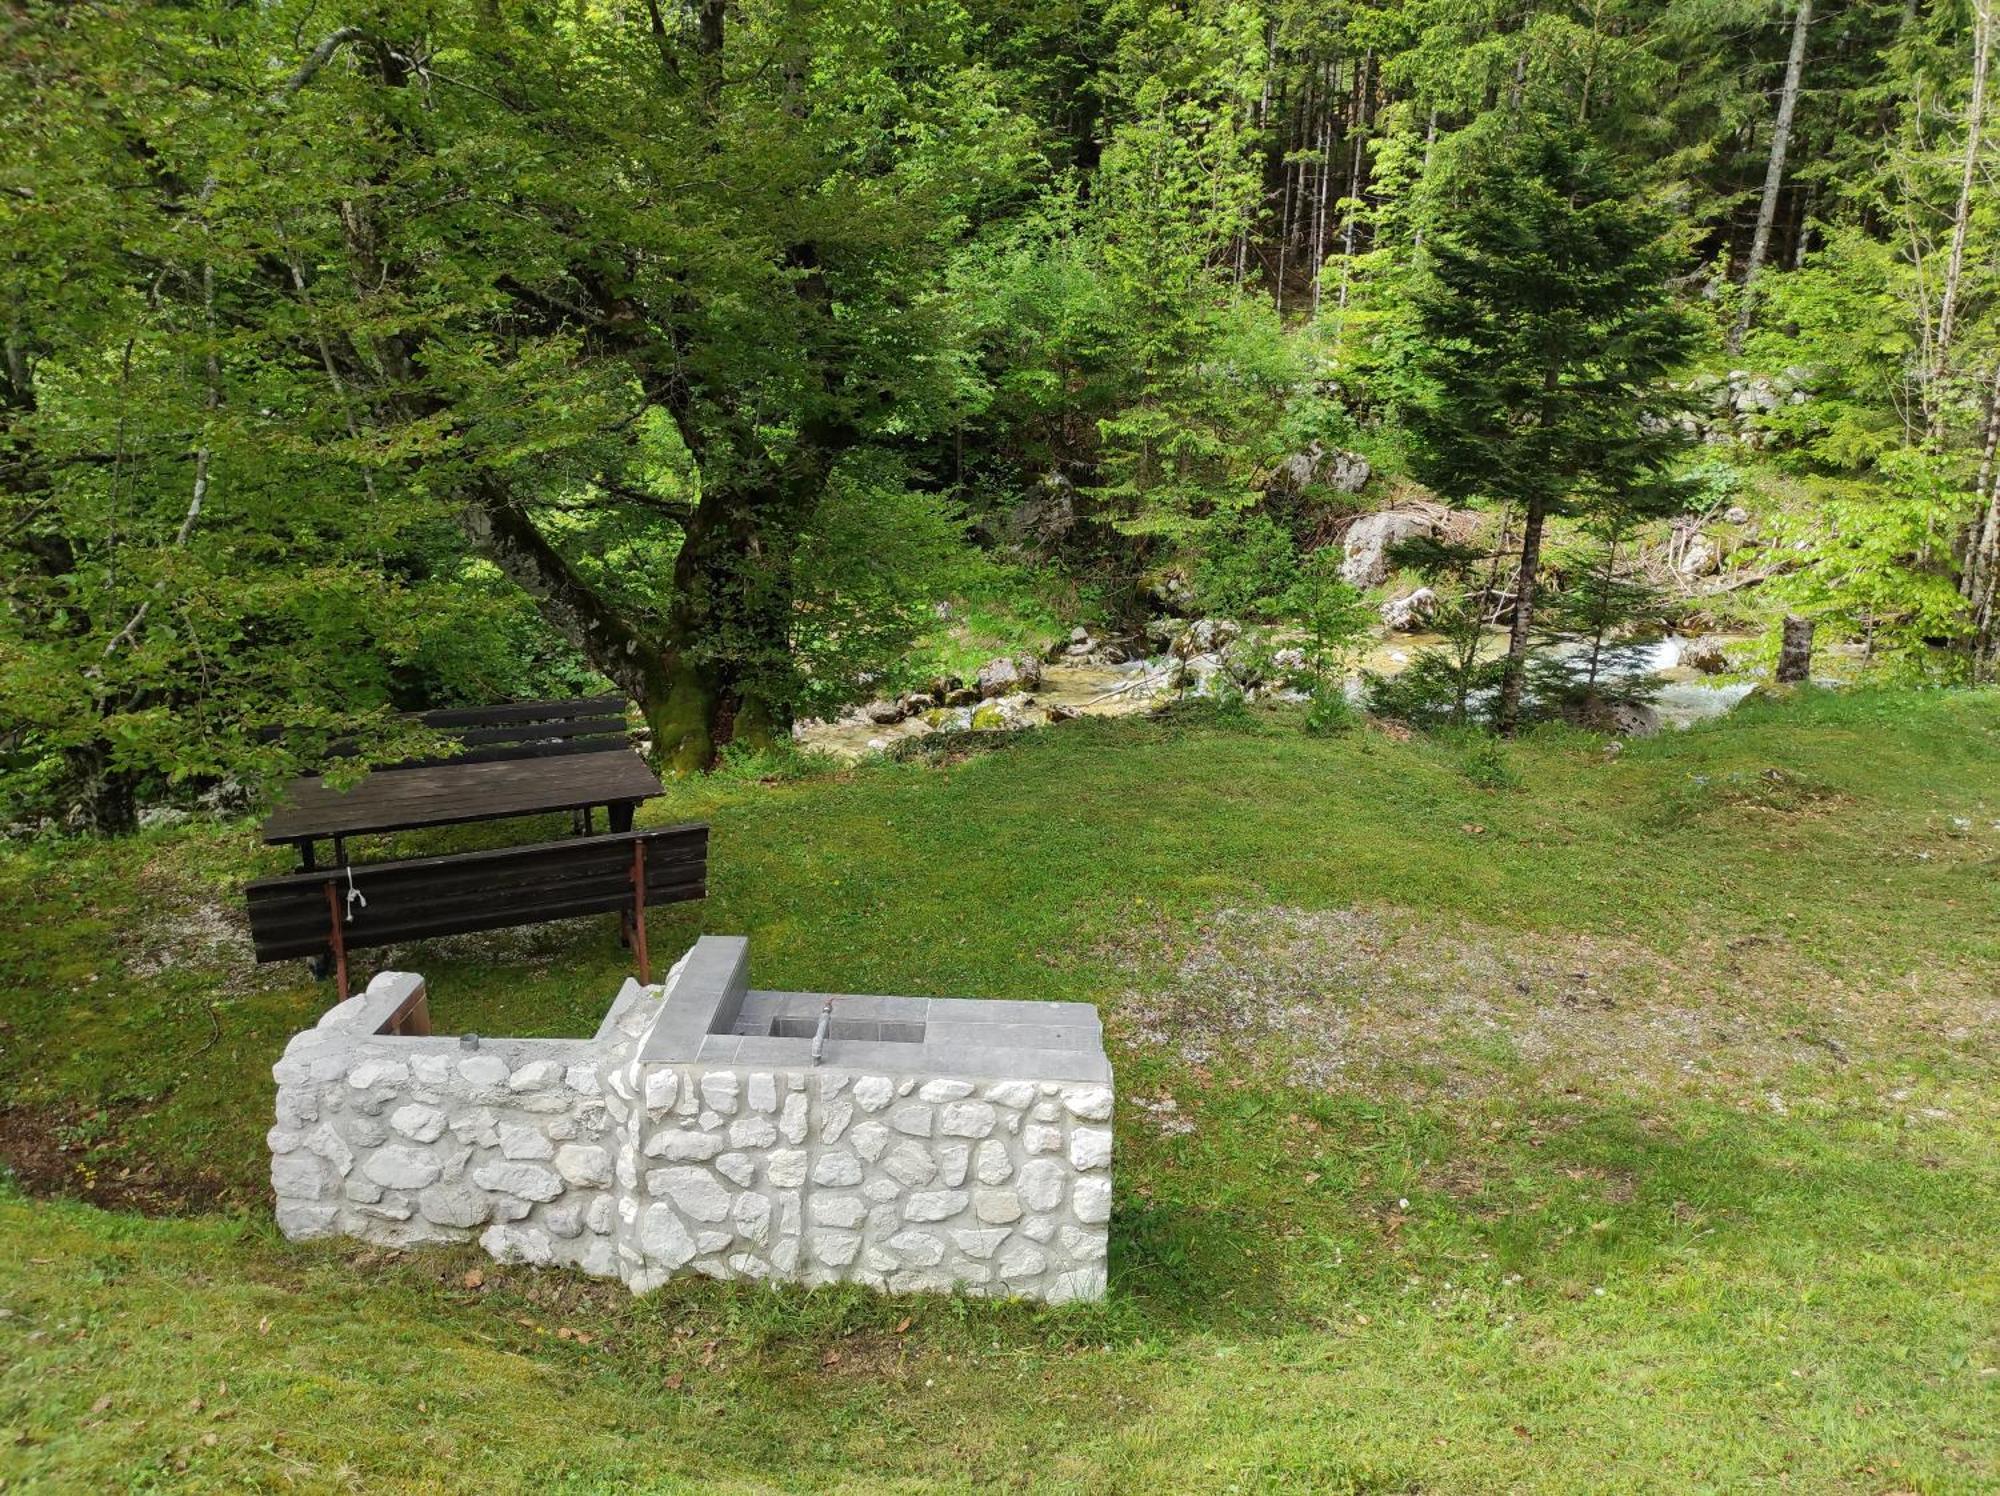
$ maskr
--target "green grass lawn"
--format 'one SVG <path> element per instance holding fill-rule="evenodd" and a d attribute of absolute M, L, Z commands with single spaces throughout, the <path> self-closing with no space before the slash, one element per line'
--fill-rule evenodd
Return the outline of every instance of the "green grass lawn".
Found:
<path fill-rule="evenodd" d="M 710 900 L 654 916 L 653 947 L 669 953 L 701 930 L 748 933 L 760 986 L 1094 1000 L 1104 1011 L 1121 1093 L 1110 1300 L 1072 1309 L 686 1283 L 636 1301 L 617 1286 L 452 1254 L 286 1245 L 269 1224 L 264 1179 L 274 1057 L 328 999 L 297 964 L 255 970 L 235 918 L 241 879 L 282 862 L 243 825 L 157 831 L 123 843 L 39 842 L 0 851 L 0 1143 L 22 1186 L 0 1196 L 0 1477 L 23 1488 L 774 1489 L 1976 1491 L 2000 1484 L 2000 694 L 1858 692 L 1750 705 L 1722 722 L 1607 752 L 1599 738 L 1553 733 L 1510 745 L 1497 766 L 1453 740 L 1303 736 L 1286 716 L 1076 722 L 958 762 L 886 764 L 800 778 L 739 773 L 677 788 L 644 819 L 707 818 L 715 828 Z M 384 957 L 426 975 L 443 1030 L 587 1032 L 624 973 L 609 919 L 413 947 Z"/>

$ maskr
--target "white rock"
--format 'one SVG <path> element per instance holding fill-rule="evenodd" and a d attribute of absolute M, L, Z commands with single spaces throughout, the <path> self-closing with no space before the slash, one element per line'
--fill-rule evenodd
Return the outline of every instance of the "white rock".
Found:
<path fill-rule="evenodd" d="M 479 1107 L 460 1114 L 449 1123 L 453 1136 L 468 1146 L 492 1147 L 499 1145 L 494 1113 L 489 1108 Z"/>
<path fill-rule="evenodd" d="M 905 1204 L 903 1213 L 906 1220 L 914 1222 L 931 1222 L 947 1220 L 965 1210 L 970 1198 L 963 1190 L 937 1190 L 914 1192 Z"/>
<path fill-rule="evenodd" d="M 501 1122 L 498 1127 L 501 1150 L 506 1158 L 514 1160 L 538 1160 L 551 1158 L 556 1150 L 542 1129 L 509 1122 Z"/>
<path fill-rule="evenodd" d="M 929 1106 L 918 1103 L 909 1103 L 896 1107 L 890 1114 L 889 1123 L 895 1130 L 907 1136 L 928 1138 L 932 1135 L 933 1113 Z"/>
<path fill-rule="evenodd" d="M 745 1193 L 737 1197 L 732 1206 L 732 1220 L 738 1237 L 754 1245 L 763 1245 L 769 1238 L 771 1203 L 765 1196 L 753 1193 Z"/>
<path fill-rule="evenodd" d="M 728 1128 L 728 1139 L 731 1146 L 736 1148 L 761 1150 L 773 1147 L 777 1141 L 777 1130 L 772 1121 L 762 1116 L 750 1116 L 731 1123 Z"/>
<path fill-rule="evenodd" d="M 382 1147 L 370 1155 L 362 1165 L 363 1174 L 384 1188 L 419 1189 L 434 1183 L 441 1175 L 441 1164 L 436 1156 L 418 1148 L 397 1144 Z"/>
<path fill-rule="evenodd" d="M 495 1055 L 474 1053 L 461 1059 L 457 1066 L 460 1077 L 469 1084 L 482 1087 L 493 1087 L 503 1085 L 509 1077 L 509 1068 L 504 1060 Z"/>
<path fill-rule="evenodd" d="M 788 1144 L 797 1145 L 805 1140 L 809 1124 L 808 1101 L 803 1091 L 790 1093 L 786 1098 L 778 1125 L 778 1132 Z"/>
<path fill-rule="evenodd" d="M 1064 1106 L 1072 1115 L 1086 1120 L 1101 1121 L 1109 1119 L 1113 1108 L 1113 1094 L 1109 1089 L 1100 1087 L 1068 1092 L 1062 1098 Z"/>
<path fill-rule="evenodd" d="M 1112 1133 L 1108 1128 L 1075 1128 L 1070 1138 L 1070 1157 L 1072 1165 L 1080 1171 L 1106 1167 L 1110 1163 L 1112 1152 Z"/>
<path fill-rule="evenodd" d="M 1100 1224 L 1109 1220 L 1112 1191 L 1111 1182 L 1107 1177 L 1096 1176 L 1077 1180 L 1072 1193 L 1072 1208 L 1078 1220 L 1087 1224 Z"/>
<path fill-rule="evenodd" d="M 978 1219 L 989 1224 L 1005 1224 L 1020 1220 L 1022 1208 L 1017 1192 L 1011 1189 L 982 1189 L 974 1192 L 974 1212 Z"/>
<path fill-rule="evenodd" d="M 573 1185 L 596 1186 L 610 1186 L 613 1175 L 611 1155 L 605 1148 L 590 1145 L 567 1144 L 556 1150 L 555 1163 L 557 1170 L 567 1182 Z"/>
<path fill-rule="evenodd" d="M 850 1229 L 859 1225 L 866 1213 L 866 1205 L 860 1197 L 846 1194 L 814 1194 L 809 1201 L 809 1216 L 816 1225 Z"/>
<path fill-rule="evenodd" d="M 580 1063 L 568 1066 L 564 1073 L 564 1082 L 568 1089 L 589 1096 L 599 1096 L 603 1090 L 597 1066 L 591 1064 Z"/>
<path fill-rule="evenodd" d="M 888 1143 L 890 1136 L 887 1129 L 878 1122 L 863 1122 L 853 1129 L 849 1142 L 857 1154 L 866 1162 L 874 1162 L 880 1158 Z"/>
<path fill-rule="evenodd" d="M 670 1270 L 683 1266 L 695 1256 L 698 1250 L 694 1239 L 670 1206 L 659 1202 L 646 1208 L 639 1229 L 639 1245 L 648 1259 L 662 1263 Z"/>
<path fill-rule="evenodd" d="M 756 1165 L 753 1156 L 742 1152 L 729 1152 L 721 1155 L 714 1160 L 715 1170 L 740 1188 L 749 1188 L 755 1177 Z"/>
<path fill-rule="evenodd" d="M 310 1204 L 293 1201 L 280 1201 L 275 1212 L 277 1225 L 284 1236 L 291 1240 L 309 1240 L 322 1238 L 336 1234 L 335 1224 L 340 1207 L 332 1204 Z"/>
<path fill-rule="evenodd" d="M 886 1244 L 891 1251 L 897 1254 L 904 1264 L 914 1267 L 934 1266 L 942 1260 L 945 1249 L 944 1241 L 931 1233 L 911 1230 L 901 1232 L 889 1238 Z"/>
<path fill-rule="evenodd" d="M 399 1061 L 375 1059 L 365 1059 L 350 1071 L 347 1078 L 349 1086 L 357 1090 L 366 1090 L 379 1085 L 400 1086 L 408 1083 L 410 1071 L 407 1065 Z"/>
<path fill-rule="evenodd" d="M 867 1200 L 879 1204 L 885 1204 L 895 1199 L 901 1193 L 901 1187 L 894 1180 L 880 1177 L 874 1177 L 865 1181 L 862 1187 L 862 1194 Z"/>
<path fill-rule="evenodd" d="M 342 1192 L 348 1199 L 360 1203 L 375 1203 L 383 1197 L 384 1191 L 382 1187 L 367 1179 L 362 1174 L 354 1174 L 343 1183 Z"/>
<path fill-rule="evenodd" d="M 808 1156 L 804 1150 L 789 1149 L 775 1151 L 769 1155 L 766 1164 L 766 1179 L 774 1188 L 795 1188 L 804 1183 L 806 1177 Z"/>
<path fill-rule="evenodd" d="M 491 1207 L 485 1196 L 467 1186 L 446 1184 L 432 1187 L 421 1192 L 417 1199 L 418 1210 L 425 1219 L 439 1225 L 463 1228 L 469 1228 L 486 1223 Z"/>
<path fill-rule="evenodd" d="M 1053 1209 L 1061 1200 L 1068 1173 L 1062 1164 L 1052 1159 L 1038 1158 L 1023 1165 L 1019 1175 L 1018 1187 L 1023 1202 L 1030 1210 L 1043 1211 Z"/>
<path fill-rule="evenodd" d="M 942 1102 L 955 1101 L 972 1095 L 975 1089 L 972 1083 L 961 1080 L 936 1079 L 924 1083 L 918 1090 L 918 1099 L 927 1102 Z"/>
<path fill-rule="evenodd" d="M 833 1267 L 842 1267 L 852 1262 L 859 1249 L 861 1238 L 857 1233 L 823 1229 L 813 1231 L 810 1235 L 811 1252 L 819 1261 Z"/>
<path fill-rule="evenodd" d="M 482 1189 L 516 1196 L 529 1201 L 546 1202 L 561 1194 L 564 1188 L 561 1178 L 552 1170 L 541 1164 L 529 1162 L 486 1164 L 472 1172 L 473 1183 Z"/>
<path fill-rule="evenodd" d="M 398 1106 L 388 1119 L 388 1124 L 406 1138 L 413 1138 L 418 1142 L 435 1142 L 444 1130 L 444 1113 L 434 1106 L 418 1106 Z"/>
<path fill-rule="evenodd" d="M 563 1068 L 554 1061 L 545 1059 L 529 1062 L 513 1072 L 508 1081 L 510 1091 L 521 1092 L 541 1090 L 558 1083 L 563 1076 Z"/>
<path fill-rule="evenodd" d="M 821 1118 L 821 1142 L 826 1143 L 837 1142 L 845 1132 L 853 1116 L 853 1107 L 846 1101 L 823 1102 Z"/>
<path fill-rule="evenodd" d="M 647 1176 L 648 1192 L 656 1197 L 665 1197 L 692 1220 L 703 1222 L 717 1222 L 727 1218 L 730 1206 L 730 1192 L 704 1168 L 681 1166 L 650 1171 Z"/>
<path fill-rule="evenodd" d="M 993 1131 L 997 1115 L 992 1104 L 976 1101 L 958 1101 L 943 1106 L 938 1117 L 938 1131 L 945 1136 L 971 1138 L 984 1138 Z"/>
<path fill-rule="evenodd" d="M 747 1091 L 748 1104 L 753 1111 L 761 1113 L 775 1112 L 778 1104 L 774 1077 L 768 1073 L 755 1073 L 750 1076 Z"/>
<path fill-rule="evenodd" d="M 822 1154 L 814 1165 L 812 1171 L 813 1182 L 818 1185 L 837 1187 L 859 1185 L 863 1176 L 863 1171 L 859 1160 L 851 1153 L 840 1150 Z"/>
<path fill-rule="evenodd" d="M 311 1156 L 286 1155 L 273 1158 L 271 1166 L 271 1178 L 274 1191 L 281 1197 L 300 1200 L 319 1200 L 331 1194 L 335 1182 L 334 1177 L 323 1162 Z"/>
<path fill-rule="evenodd" d="M 1031 1083 L 1019 1081 L 1007 1081 L 989 1085 L 984 1093 L 987 1100 L 997 1105 L 1017 1109 L 1027 1107 L 1035 1098 L 1035 1088 Z"/>
<path fill-rule="evenodd" d="M 690 1130 L 675 1130 L 656 1133 L 645 1145 L 644 1151 L 647 1156 L 677 1161 L 704 1161 L 713 1158 L 725 1148 L 725 1140 L 720 1134 L 707 1134 Z"/>
<path fill-rule="evenodd" d="M 928 1152 L 912 1143 L 904 1142 L 897 1145 L 882 1161 L 883 1170 L 902 1184 L 914 1187 L 929 1183 L 937 1175 L 937 1164 Z"/>
<path fill-rule="evenodd" d="M 1006 1144 L 990 1139 L 979 1144 L 976 1155 L 975 1174 L 980 1183 L 990 1185 L 1002 1184 L 1011 1176 L 1014 1168 Z"/>
<path fill-rule="evenodd" d="M 339 1175 L 345 1176 L 353 1167 L 354 1155 L 348 1144 L 330 1124 L 320 1122 L 306 1137 L 304 1147 L 310 1152 L 327 1161 Z"/>
<path fill-rule="evenodd" d="M 738 1076 L 731 1072 L 710 1072 L 701 1077 L 699 1084 L 702 1100 L 707 1107 L 724 1116 L 734 1115 L 737 1110 L 740 1090 L 740 1082 Z"/>
<path fill-rule="evenodd" d="M 614 1198 L 608 1194 L 601 1194 L 592 1200 L 586 1212 L 585 1223 L 589 1230 L 600 1235 L 610 1233 L 614 1223 Z"/>
<path fill-rule="evenodd" d="M 1047 1268 L 1047 1256 L 1039 1247 L 1026 1243 L 1016 1243 L 1000 1256 L 997 1270 L 1000 1277 L 1009 1280 L 1035 1276 Z"/>
<path fill-rule="evenodd" d="M 1077 1262 L 1103 1259 L 1106 1254 L 1106 1243 L 1103 1233 L 1087 1231 L 1077 1226 L 1063 1225 L 1058 1232 L 1058 1249 L 1064 1257 Z"/>
<path fill-rule="evenodd" d="M 951 1144 L 939 1146 L 936 1153 L 940 1183 L 951 1188 L 956 1188 L 964 1184 L 968 1173 L 970 1157 L 970 1146 L 965 1144 Z"/>
<path fill-rule="evenodd" d="M 678 1075 L 673 1069 L 655 1068 L 646 1072 L 644 1083 L 644 1103 L 649 1112 L 660 1113 L 673 1106 L 678 1088 Z"/>
<path fill-rule="evenodd" d="M 1020 1229 L 1023 1235 L 1036 1242 L 1046 1243 L 1054 1237 L 1056 1226 L 1056 1218 L 1050 1215 L 1036 1215 L 1030 1217 L 1021 1224 Z"/>
<path fill-rule="evenodd" d="M 978 1260 L 988 1260 L 1011 1233 L 1004 1228 L 960 1229 L 952 1231 L 953 1238 L 958 1247 L 966 1256 Z"/>
<path fill-rule="evenodd" d="M 1062 1146 L 1062 1132 L 1060 1126 L 1041 1123 L 1030 1123 L 1023 1129 L 1022 1144 L 1025 1151 L 1030 1154 L 1059 1153 Z"/>
<path fill-rule="evenodd" d="M 865 1111 L 871 1113 L 878 1112 L 892 1100 L 895 1094 L 895 1086 L 888 1077 L 868 1076 L 857 1080 L 854 1085 L 854 1100 Z"/>

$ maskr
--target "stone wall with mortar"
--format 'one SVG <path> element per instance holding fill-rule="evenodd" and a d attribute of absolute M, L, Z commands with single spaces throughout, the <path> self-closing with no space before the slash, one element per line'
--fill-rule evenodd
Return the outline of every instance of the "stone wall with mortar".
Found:
<path fill-rule="evenodd" d="M 835 997 L 836 1024 L 816 1066 L 806 1037 L 823 996 L 748 991 L 743 942 L 705 937 L 657 988 L 627 982 L 592 1039 L 534 1040 L 391 1036 L 378 1031 L 419 979 L 389 972 L 292 1041 L 273 1072 L 279 1084 L 272 1169 L 280 1229 L 293 1238 L 347 1235 L 394 1247 L 475 1239 L 501 1260 L 571 1266 L 646 1290 L 680 1273 L 814 1283 L 855 1280 L 889 1291 L 949 1291 L 1061 1301 L 1102 1296 L 1110 1209 L 1113 1093 L 1093 1010 L 1081 1005 Z"/>

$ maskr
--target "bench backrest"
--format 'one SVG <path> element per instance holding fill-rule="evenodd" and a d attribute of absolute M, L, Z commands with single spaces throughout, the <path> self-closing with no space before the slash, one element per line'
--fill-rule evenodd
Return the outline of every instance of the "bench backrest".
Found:
<path fill-rule="evenodd" d="M 466 745 L 464 751 L 447 759 L 417 759 L 404 766 L 445 762 L 472 763 L 576 753 L 630 749 L 631 741 L 622 695 L 512 703 L 504 705 L 440 709 L 413 714 L 413 719 L 427 726 L 449 731 Z"/>
<path fill-rule="evenodd" d="M 246 890 L 253 942 L 259 963 L 292 958 L 342 955 L 344 950 L 617 911 L 704 897 L 708 826 L 696 824 L 574 838 L 526 846 L 286 874 L 251 881 Z M 350 886 L 366 900 L 348 900 Z"/>
<path fill-rule="evenodd" d="M 631 748 L 632 742 L 626 715 L 627 699 L 620 694 L 589 697 L 542 700 L 469 707 L 443 708 L 405 715 L 403 719 L 449 732 L 465 745 L 463 752 L 449 756 L 416 758 L 383 767 L 414 767 L 450 763 L 472 763 Z M 357 749 L 352 740 L 335 740 L 323 750 L 328 759 L 351 757 Z M 268 727 L 259 732 L 260 741 L 281 742 L 286 735 L 283 727 Z"/>

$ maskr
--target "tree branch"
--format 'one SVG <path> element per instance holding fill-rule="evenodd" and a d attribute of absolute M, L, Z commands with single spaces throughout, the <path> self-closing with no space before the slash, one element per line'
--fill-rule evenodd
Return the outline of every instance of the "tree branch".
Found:
<path fill-rule="evenodd" d="M 362 27 L 346 26 L 336 30 L 323 39 L 300 65 L 269 97 L 269 102 L 274 105 L 285 104 L 319 73 L 342 47 L 352 42 L 365 39 L 369 35 Z"/>

